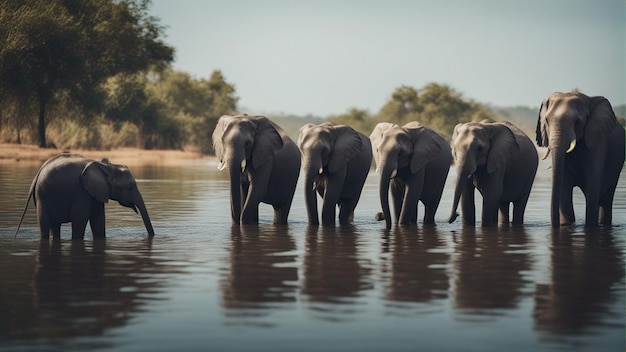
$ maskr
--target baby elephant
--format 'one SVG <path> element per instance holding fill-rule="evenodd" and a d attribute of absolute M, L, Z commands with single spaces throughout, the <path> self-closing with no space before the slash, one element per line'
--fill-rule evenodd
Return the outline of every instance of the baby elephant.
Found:
<path fill-rule="evenodd" d="M 482 220 L 482 226 L 494 226 L 498 224 L 498 209 L 500 216 L 499 223 L 509 224 L 509 204 L 513 203 L 513 224 L 519 225 L 523 224 L 523 217 L 538 165 L 538 157 L 536 149 L 531 140 L 519 129 L 510 123 L 506 122 L 488 122 L 484 121 L 459 124 L 455 127 L 452 142 L 457 174 L 453 206 L 449 222 L 453 222 L 457 216 L 456 211 L 460 198 L 462 205 L 463 224 L 468 225 L 475 225 L 475 215 L 474 192 L 476 187 L 483 195 Z"/>
<path fill-rule="evenodd" d="M 89 221 L 94 238 L 105 238 L 105 221 L 104 204 L 110 199 L 116 200 L 122 205 L 140 212 L 149 235 L 154 237 L 154 231 L 142 197 L 137 187 L 136 182 L 127 166 L 108 163 L 107 159 L 97 161 L 75 154 L 63 153 L 48 160 L 41 166 L 31 185 L 26 205 L 18 226 L 18 231 L 28 207 L 29 202 L 32 197 L 36 206 L 41 239 L 48 239 L 51 233 L 54 238 L 60 238 L 60 228 L 62 223 L 72 222 L 72 239 L 83 239 L 87 222 Z"/>

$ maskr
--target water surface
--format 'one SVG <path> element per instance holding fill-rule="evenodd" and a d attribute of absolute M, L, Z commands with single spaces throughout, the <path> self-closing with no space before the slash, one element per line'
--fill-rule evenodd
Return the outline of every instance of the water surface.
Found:
<path fill-rule="evenodd" d="M 31 180 L 40 165 L 19 163 L 0 165 L 0 253 L 0 351 L 117 350 L 135 351 L 318 350 L 380 351 L 385 350 L 542 351 L 582 350 L 587 351 L 624 351 L 625 316 L 626 180 L 623 172 L 615 199 L 614 228 L 585 232 L 581 225 L 554 231 L 549 226 L 550 165 L 541 163 L 523 228 L 481 229 L 446 223 L 452 200 L 454 169 L 450 173 L 434 227 L 384 229 L 384 223 L 373 220 L 379 208 L 376 173 L 369 175 L 352 227 L 331 229 L 307 227 L 302 185 L 298 187 L 287 226 L 272 226 L 272 207 L 261 205 L 260 226 L 230 226 L 228 177 L 209 161 L 181 167 L 132 167 L 158 235 L 149 240 L 139 216 L 111 201 L 107 206 L 107 240 L 93 241 L 89 229 L 85 241 L 70 241 L 69 225 L 63 226 L 61 241 L 39 241 L 33 204 L 17 239 L 12 239 Z M 583 196 L 576 191 L 576 214 L 580 222 L 584 213 Z"/>

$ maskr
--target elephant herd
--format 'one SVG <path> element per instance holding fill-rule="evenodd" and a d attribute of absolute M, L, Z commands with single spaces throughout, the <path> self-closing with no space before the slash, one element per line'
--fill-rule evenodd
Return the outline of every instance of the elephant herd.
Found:
<path fill-rule="evenodd" d="M 339 223 L 343 225 L 351 222 L 373 159 L 380 178 L 379 193 L 382 212 L 376 215 L 376 220 L 385 220 L 387 229 L 394 222 L 399 225 L 416 225 L 418 202 L 422 202 L 425 209 L 423 224 L 433 224 L 451 163 L 455 163 L 457 174 L 450 224 L 458 217 L 457 208 L 460 202 L 463 225 L 475 225 L 475 188 L 483 195 L 481 226 L 504 224 L 521 225 L 539 162 L 536 147 L 526 134 L 511 123 L 488 121 L 462 123 L 455 126 L 451 144 L 433 130 L 416 122 L 399 125 L 386 122 L 378 123 L 369 137 L 348 126 L 327 122 L 318 125 L 308 124 L 301 127 L 295 144 L 278 125 L 265 117 L 244 115 L 220 117 L 211 138 L 221 170 L 229 171 L 232 224 L 257 224 L 259 202 L 274 206 L 274 224 L 286 224 L 300 172 L 304 173 L 304 194 L 309 225 L 319 226 L 318 195 L 322 198 L 321 221 L 323 226 L 335 226 L 337 207 Z M 542 102 L 537 122 L 536 139 L 538 146 L 547 148 L 546 158 L 552 153 L 551 225 L 555 228 L 575 222 L 571 191 L 578 185 L 586 197 L 585 226 L 611 225 L 613 199 L 625 156 L 625 129 L 619 124 L 607 98 L 596 96 L 592 97 L 576 92 L 552 94 Z M 32 182 L 28 199 L 35 199 L 41 238 L 59 237 L 60 223 L 72 222 L 72 238 L 83 238 L 88 220 L 95 237 L 104 237 L 104 203 L 111 199 L 140 212 L 149 235 L 155 235 L 148 214 L 134 179 L 125 166 L 90 160 L 77 155 L 62 154 L 45 162 Z M 513 218 L 509 219 L 509 204 L 513 205 Z M 393 214 L 389 205 L 389 193 L 393 204 Z"/>

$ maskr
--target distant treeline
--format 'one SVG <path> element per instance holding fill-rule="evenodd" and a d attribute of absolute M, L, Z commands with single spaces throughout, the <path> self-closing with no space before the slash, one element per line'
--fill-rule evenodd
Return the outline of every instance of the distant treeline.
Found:
<path fill-rule="evenodd" d="M 145 149 L 192 149 L 212 154 L 211 134 L 220 115 L 249 112 L 238 110 L 238 100 L 234 84 L 228 82 L 218 69 L 208 79 L 195 77 L 185 72 L 173 70 L 170 65 L 174 58 L 174 49 L 162 42 L 163 30 L 158 19 L 148 15 L 149 0 L 83 0 L 79 1 L 19 0 L 0 1 L 0 142 L 37 144 L 43 147 L 102 149 L 121 147 L 137 147 Z M 328 120 L 349 125 L 367 134 L 381 121 L 403 124 L 410 121 L 419 121 L 449 138 L 456 123 L 471 121 L 508 119 L 531 134 L 534 130 L 537 110 L 525 107 L 495 108 L 465 98 L 450 86 L 430 83 L 419 89 L 409 86 L 401 86 L 392 92 L 388 101 L 375 113 L 355 107 L 342 114 L 324 117 L 267 114 L 295 138 L 303 123 Z M 615 109 L 623 124 L 626 107 Z"/>

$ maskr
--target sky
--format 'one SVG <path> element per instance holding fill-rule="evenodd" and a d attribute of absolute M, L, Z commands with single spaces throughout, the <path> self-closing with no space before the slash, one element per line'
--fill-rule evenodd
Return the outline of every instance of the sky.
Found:
<path fill-rule="evenodd" d="M 209 78 L 214 70 L 220 70 L 227 81 L 235 86 L 241 112 L 254 113 L 279 113 L 324 116 L 346 113 L 350 108 L 365 109 L 374 114 L 388 101 L 396 88 L 406 85 L 419 89 L 431 82 L 449 85 L 466 98 L 492 105 L 537 107 L 551 92 L 577 89 L 589 95 L 603 95 L 614 105 L 626 103 L 626 0 L 411 0 L 355 0 L 247 0 L 153 0 L 150 12 L 165 26 L 165 42 L 176 49 L 175 69 L 187 72 L 197 78 Z"/>

